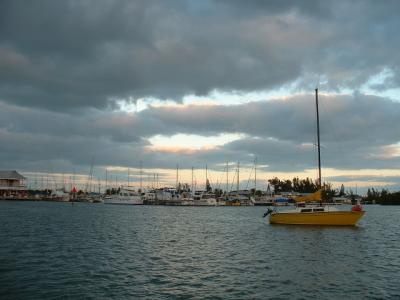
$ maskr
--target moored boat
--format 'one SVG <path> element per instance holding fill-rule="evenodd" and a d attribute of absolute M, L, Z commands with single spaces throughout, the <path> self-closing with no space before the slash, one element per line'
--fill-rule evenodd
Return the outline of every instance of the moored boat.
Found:
<path fill-rule="evenodd" d="M 143 204 L 143 200 L 140 193 L 127 189 L 121 188 L 119 192 L 115 194 L 107 195 L 104 198 L 104 204 L 116 204 L 135 205 L 141 205 Z"/>
<path fill-rule="evenodd" d="M 316 103 L 317 131 L 318 166 L 318 185 L 320 190 L 312 194 L 295 198 L 297 206 L 294 210 L 287 210 L 279 211 L 268 209 L 264 216 L 270 215 L 269 222 L 273 224 L 304 225 L 320 225 L 343 226 L 354 226 L 362 217 L 365 213 L 360 204 L 353 206 L 350 211 L 341 211 L 332 206 L 324 204 L 322 195 L 321 182 L 321 167 L 320 144 L 319 116 L 318 103 L 318 89 L 315 89 Z"/>
<path fill-rule="evenodd" d="M 319 205 L 307 205 L 305 206 L 299 206 L 292 210 L 282 211 L 271 211 L 270 220 L 269 220 L 271 224 L 305 225 L 320 225 L 343 226 L 354 226 L 361 218 L 365 213 L 359 205 L 353 206 L 350 211 L 345 211 L 339 210 L 335 207 L 327 205 L 323 206 Z"/>
<path fill-rule="evenodd" d="M 214 194 L 206 191 L 196 191 L 193 196 L 193 205 L 196 206 L 217 206 L 217 201 Z"/>

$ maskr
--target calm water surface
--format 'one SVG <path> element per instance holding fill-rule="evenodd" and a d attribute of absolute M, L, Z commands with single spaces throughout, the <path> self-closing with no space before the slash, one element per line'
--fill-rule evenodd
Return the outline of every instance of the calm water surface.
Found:
<path fill-rule="evenodd" d="M 356 228 L 312 227 L 269 225 L 262 215 L 267 208 L 261 207 L 172 207 L 150 206 L 123 206 L 37 202 L 14 202 L 0 201 L 0 299 L 7 299 L 130 299 L 324 299 L 400 299 L 400 207 L 366 206 L 367 213 Z"/>

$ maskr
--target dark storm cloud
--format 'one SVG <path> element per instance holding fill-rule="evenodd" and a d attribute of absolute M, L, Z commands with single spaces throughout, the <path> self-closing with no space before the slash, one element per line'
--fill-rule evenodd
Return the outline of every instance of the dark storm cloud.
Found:
<path fill-rule="evenodd" d="M 43 135 L 39 134 L 35 135 L 23 133 L 12 133 L 1 128 L 0 133 L 1 146 L 0 157 L 2 169 L 17 169 L 36 171 L 67 171 L 71 172 L 74 169 L 79 172 L 86 172 L 91 163 L 93 157 L 97 166 L 105 166 L 109 165 L 126 166 L 139 166 L 142 155 L 142 151 L 145 144 L 141 143 L 119 144 L 104 138 L 92 137 L 63 137 Z"/>
<path fill-rule="evenodd" d="M 28 133 L 34 135 L 42 135 L 53 136 L 62 138 L 77 137 L 89 137 L 106 138 L 116 142 L 135 142 L 139 141 L 144 133 L 136 129 L 142 125 L 138 123 L 135 116 L 129 114 L 116 112 L 108 114 L 95 110 L 89 111 L 92 112 L 84 115 L 72 115 L 27 108 L 23 108 L 6 104 L 0 102 L 0 127 L 14 133 Z"/>
<path fill-rule="evenodd" d="M 384 71 L 388 75 L 378 83 L 372 82 L 369 88 L 383 92 L 389 88 L 398 88 L 400 81 L 400 66 L 398 29 L 400 25 L 398 1 L 226 1 L 222 0 L 196 1 L 185 0 L 162 1 L 108 1 L 104 0 L 62 1 L 41 0 L 37 1 L 3 0 L 0 4 L 0 168 L 45 171 L 61 169 L 86 173 L 93 156 L 97 166 L 112 165 L 138 167 L 140 161 L 144 161 L 147 167 L 174 168 L 177 162 L 186 167 L 208 165 L 219 169 L 223 161 L 251 163 L 255 156 L 266 171 L 301 171 L 315 166 L 315 116 L 313 95 L 295 96 L 284 100 L 273 100 L 234 105 L 163 107 L 150 107 L 136 114 L 118 111 L 119 101 L 136 101 L 139 97 L 178 101 L 188 94 L 206 95 L 214 90 L 227 92 L 267 90 L 289 85 L 295 91 L 313 90 L 320 76 L 324 91 L 348 89 L 356 91 L 353 96 L 321 96 L 321 110 L 322 154 L 324 167 L 347 168 L 398 168 L 400 163 L 397 147 L 400 135 L 399 104 L 382 98 L 362 95 L 362 87 L 375 75 Z M 243 134 L 242 138 L 219 147 L 190 151 L 169 151 L 151 148 L 148 139 L 156 135 L 170 136 L 179 133 L 212 136 L 225 133 Z"/>
<path fill-rule="evenodd" d="M 206 94 L 215 89 L 227 91 L 237 90 L 248 91 L 267 89 L 297 80 L 299 87 L 315 86 L 319 74 L 327 78 L 327 86 L 333 88 L 346 87 L 357 88 L 373 75 L 388 67 L 393 73 L 393 77 L 386 84 L 392 87 L 398 85 L 399 60 L 397 30 L 400 24 L 396 13 L 399 7 L 398 1 L 324 1 L 322 6 L 320 1 L 190 1 L 61 1 L 12 1 L 0 1 L 0 99 L 8 102 L 63 111 L 86 107 L 108 108 L 114 106 L 117 99 L 127 99 L 133 101 L 139 97 L 171 98 L 178 101 L 186 94 Z"/>

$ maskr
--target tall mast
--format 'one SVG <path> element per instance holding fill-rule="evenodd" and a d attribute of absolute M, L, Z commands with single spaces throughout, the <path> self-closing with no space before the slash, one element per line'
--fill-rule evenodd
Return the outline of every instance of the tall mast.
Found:
<path fill-rule="evenodd" d="M 238 160 L 237 167 L 237 196 L 239 193 L 239 172 L 240 164 Z"/>
<path fill-rule="evenodd" d="M 140 161 L 140 192 L 142 192 L 142 161 Z"/>
<path fill-rule="evenodd" d="M 179 175 L 179 164 L 177 164 L 176 167 L 176 189 L 178 189 Z"/>
<path fill-rule="evenodd" d="M 108 182 L 108 171 L 106 167 L 105 172 L 105 188 L 107 194 Z"/>
<path fill-rule="evenodd" d="M 75 187 L 75 167 L 73 170 L 72 182 L 74 187 Z M 42 186 L 43 184 L 43 177 L 42 179 Z"/>
<path fill-rule="evenodd" d="M 228 181 L 229 179 L 229 171 L 228 166 L 229 168 L 228 164 L 228 160 L 226 163 L 226 194 L 227 196 L 229 185 Z"/>
<path fill-rule="evenodd" d="M 257 184 L 257 157 L 255 157 L 254 164 L 254 171 L 255 169 L 254 178 L 254 194 L 256 194 Z"/>
<path fill-rule="evenodd" d="M 86 184 L 85 187 L 85 193 L 91 192 L 92 183 L 93 173 L 94 156 L 92 156 L 91 161 L 90 169 L 89 174 L 87 178 Z"/>
<path fill-rule="evenodd" d="M 127 184 L 129 188 L 130 185 L 130 169 L 128 166 L 128 171 Z"/>
<path fill-rule="evenodd" d="M 192 165 L 191 172 L 191 190 L 192 194 L 194 194 L 193 187 L 194 189 L 193 184 L 193 167 Z"/>
<path fill-rule="evenodd" d="M 207 190 L 208 185 L 207 187 L 208 180 L 208 168 L 206 163 L 206 183 L 205 188 L 206 192 Z"/>
<path fill-rule="evenodd" d="M 159 184 L 159 176 L 157 172 L 156 174 L 156 188 L 158 188 Z"/>
<path fill-rule="evenodd" d="M 321 165 L 320 146 L 320 134 L 319 119 L 319 115 L 318 96 L 318 88 L 315 89 L 316 104 L 316 108 L 317 124 L 317 139 L 318 157 L 318 186 L 320 190 L 322 182 L 321 179 Z"/>

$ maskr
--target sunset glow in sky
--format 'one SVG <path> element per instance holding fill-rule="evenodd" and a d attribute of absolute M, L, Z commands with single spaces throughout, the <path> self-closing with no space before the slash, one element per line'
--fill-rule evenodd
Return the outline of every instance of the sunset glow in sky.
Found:
<path fill-rule="evenodd" d="M 398 1 L 226 1 L 222 0 L 198 1 L 183 0 L 161 1 L 33 1 L 7 0 L 0 2 L 0 169 L 18 170 L 38 184 L 43 176 L 71 182 L 73 175 L 82 185 L 93 161 L 96 178 L 104 185 L 106 168 L 114 181 L 126 181 L 128 167 L 131 173 L 130 184 L 137 184 L 141 164 L 148 184 L 158 173 L 160 185 L 174 185 L 176 181 L 176 166 L 179 165 L 179 181 L 191 184 L 191 167 L 196 170 L 196 181 L 199 185 L 205 182 L 203 169 L 207 165 L 215 185 L 222 185 L 227 161 L 231 170 L 229 176 L 233 178 L 237 161 L 241 164 L 241 188 L 247 187 L 254 173 L 252 169 L 256 157 L 258 162 L 258 187 L 265 187 L 267 178 L 316 177 L 316 140 L 314 90 L 317 85 L 320 92 L 320 106 L 323 178 L 336 186 L 343 184 L 348 188 L 386 187 L 392 190 L 400 190 L 400 74 Z"/>

